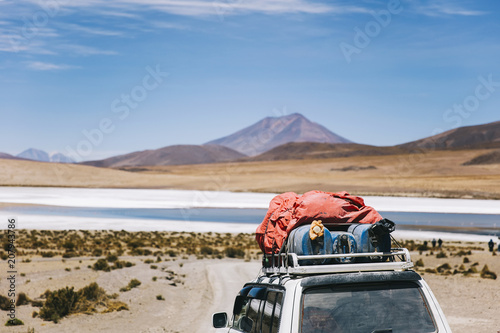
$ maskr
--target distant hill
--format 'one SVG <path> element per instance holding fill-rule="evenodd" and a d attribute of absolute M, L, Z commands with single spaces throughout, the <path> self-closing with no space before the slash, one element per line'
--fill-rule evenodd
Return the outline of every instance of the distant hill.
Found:
<path fill-rule="evenodd" d="M 226 147 L 215 145 L 210 145 L 175 145 L 153 150 L 140 151 L 96 161 L 91 161 L 83 162 L 80 164 L 102 167 L 115 167 L 138 166 L 171 165 L 200 164 L 232 161 L 238 159 L 245 157 L 245 155 Z"/>
<path fill-rule="evenodd" d="M 50 162 L 50 158 L 48 153 L 44 151 L 32 148 L 31 148 L 24 151 L 17 155 L 15 156 L 19 157 L 36 161 L 45 162 Z"/>
<path fill-rule="evenodd" d="M 399 145 L 397 147 L 410 150 L 425 149 L 468 149 L 491 148 L 500 147 L 500 121 L 480 125 L 461 127 L 444 132 L 437 135 Z"/>
<path fill-rule="evenodd" d="M 483 154 L 480 155 L 462 164 L 465 165 L 477 165 L 496 164 L 500 164 L 500 150 L 494 150 L 494 151 Z"/>
<path fill-rule="evenodd" d="M 257 156 L 247 158 L 244 160 L 255 161 L 291 160 L 296 159 L 319 159 L 354 156 L 389 155 L 407 153 L 407 151 L 401 148 L 395 147 L 381 147 L 351 143 L 340 144 L 305 142 L 301 142 L 297 143 L 289 143 L 279 146 Z"/>
<path fill-rule="evenodd" d="M 34 161 L 47 162 L 70 163 L 74 163 L 75 161 L 65 155 L 61 153 L 57 153 L 49 154 L 42 150 L 30 148 L 15 156 L 25 159 L 33 160 Z"/>
<path fill-rule="evenodd" d="M 352 142 L 332 132 L 319 124 L 310 121 L 301 114 L 297 113 L 280 117 L 268 117 L 254 124 L 228 136 L 208 142 L 208 144 L 215 144 L 227 147 L 249 156 L 254 156 L 262 153 L 281 145 L 292 142 L 310 142 L 333 143 L 349 143 Z"/>
<path fill-rule="evenodd" d="M 75 161 L 67 156 L 61 153 L 55 153 L 50 155 L 50 160 L 51 162 L 66 163 L 75 163 Z"/>
<path fill-rule="evenodd" d="M 5 153 L 0 152 L 0 159 L 8 159 L 19 160 L 23 160 L 25 159 L 15 156 Z"/>

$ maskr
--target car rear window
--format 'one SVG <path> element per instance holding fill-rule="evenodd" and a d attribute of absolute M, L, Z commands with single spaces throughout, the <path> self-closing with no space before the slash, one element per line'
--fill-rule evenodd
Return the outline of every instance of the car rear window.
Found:
<path fill-rule="evenodd" d="M 301 333 L 332 333 L 336 332 L 349 333 L 384 333 L 389 332 L 420 333 L 437 332 L 431 313 L 418 285 L 410 282 L 387 282 L 385 283 L 337 286 L 328 286 L 305 289 L 302 300 L 302 310 Z"/>

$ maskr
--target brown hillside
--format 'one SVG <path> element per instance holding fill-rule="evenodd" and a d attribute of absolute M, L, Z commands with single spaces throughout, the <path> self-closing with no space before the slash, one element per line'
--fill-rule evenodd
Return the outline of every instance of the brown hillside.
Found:
<path fill-rule="evenodd" d="M 102 167 L 119 167 L 163 165 L 173 165 L 200 164 L 224 162 L 238 159 L 246 156 L 227 147 L 215 145 L 175 145 L 153 150 L 146 150 L 112 157 L 107 159 L 95 161 L 88 161 L 80 164 Z"/>
<path fill-rule="evenodd" d="M 489 152 L 484 154 L 482 154 L 462 164 L 465 165 L 479 165 L 496 164 L 500 164 L 500 150 L 496 150 L 496 151 Z"/>
<path fill-rule="evenodd" d="M 500 121 L 490 123 L 481 125 L 461 127 L 444 132 L 440 134 L 400 145 L 396 146 L 405 149 L 413 150 L 426 149 L 472 149 L 489 148 L 500 147 Z"/>
<path fill-rule="evenodd" d="M 366 145 L 352 143 L 338 144 L 325 143 L 305 142 L 295 142 L 282 145 L 257 156 L 244 159 L 250 161 L 264 161 L 287 160 L 321 159 L 356 156 L 373 156 L 401 154 L 406 152 L 404 149 L 396 147 L 381 147 Z"/>

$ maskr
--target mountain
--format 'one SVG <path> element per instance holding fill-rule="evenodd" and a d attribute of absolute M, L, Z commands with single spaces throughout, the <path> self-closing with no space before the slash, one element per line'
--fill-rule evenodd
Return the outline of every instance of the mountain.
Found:
<path fill-rule="evenodd" d="M 292 142 L 311 142 L 334 143 L 349 143 L 352 142 L 330 131 L 324 127 L 316 123 L 310 121 L 301 114 L 297 113 L 280 117 L 268 117 L 254 124 L 228 136 L 223 137 L 209 142 L 206 144 L 215 144 L 224 146 L 235 150 L 245 155 L 254 156 L 281 145 Z"/>
<path fill-rule="evenodd" d="M 49 154 L 44 151 L 32 148 L 30 148 L 15 156 L 19 157 L 32 160 L 44 162 L 50 162 L 50 158 Z"/>
<path fill-rule="evenodd" d="M 485 148 L 491 148 L 500 147 L 500 121 L 479 125 L 469 126 L 453 129 L 433 136 L 403 144 L 396 146 L 405 149 L 413 150 L 424 149 L 464 149 L 468 148 L 472 149 Z"/>
<path fill-rule="evenodd" d="M 57 153 L 50 154 L 50 162 L 65 163 L 75 163 L 75 161 L 67 156 L 61 153 L 55 152 Z"/>
<path fill-rule="evenodd" d="M 82 162 L 81 164 L 103 167 L 147 166 L 160 165 L 173 165 L 196 164 L 227 162 L 245 157 L 245 155 L 226 147 L 215 145 L 210 145 L 179 145 L 169 146 L 154 150 L 147 150 L 111 157 L 103 160 Z"/>
<path fill-rule="evenodd" d="M 304 142 L 292 142 L 274 148 L 259 155 L 247 158 L 244 160 L 253 161 L 293 160 L 306 159 L 320 159 L 344 157 L 355 156 L 370 156 L 391 155 L 408 153 L 404 149 L 396 147 L 382 147 L 367 145 L 351 143 L 334 144 L 328 143 Z"/>
<path fill-rule="evenodd" d="M 15 156 L 25 159 L 43 162 L 47 162 L 70 163 L 74 163 L 74 160 L 61 153 L 56 152 L 56 153 L 49 154 L 46 152 L 38 149 L 30 148 Z"/>
<path fill-rule="evenodd" d="M 19 160 L 23 160 L 23 158 L 18 157 L 5 153 L 0 152 L 0 159 L 8 159 Z"/>
<path fill-rule="evenodd" d="M 462 164 L 463 165 L 477 165 L 496 164 L 500 164 L 500 150 L 493 150 L 493 151 L 479 155 L 472 159 Z"/>

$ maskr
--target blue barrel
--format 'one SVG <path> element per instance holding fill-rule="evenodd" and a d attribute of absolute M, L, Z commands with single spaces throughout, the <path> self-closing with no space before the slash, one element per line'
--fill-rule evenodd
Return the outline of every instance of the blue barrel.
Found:
<path fill-rule="evenodd" d="M 291 231 L 288 240 L 288 253 L 295 253 L 298 255 L 309 255 L 328 254 L 332 254 L 333 245 L 332 244 L 332 237 L 330 231 L 324 227 L 324 235 L 314 240 L 311 240 L 309 234 L 310 225 L 303 225 Z M 307 265 L 314 264 L 324 264 L 330 262 L 326 259 L 322 259 L 320 260 L 305 260 L 299 263 Z"/>
<path fill-rule="evenodd" d="M 357 251 L 357 243 L 353 234 L 346 232 L 332 232 L 332 239 L 333 253 L 337 254 L 341 254 L 356 253 Z M 346 257 L 344 258 L 339 258 L 334 260 L 334 262 L 341 263 L 349 263 L 354 261 L 354 258 L 350 257 Z"/>
<path fill-rule="evenodd" d="M 357 253 L 378 252 L 391 252 L 391 239 L 389 233 L 376 237 L 372 234 L 371 229 L 373 226 L 373 224 L 353 224 L 348 228 L 348 232 L 352 233 L 357 243 Z M 386 261 L 387 257 L 373 256 L 369 258 L 358 258 L 358 262 L 371 261 Z"/>
<path fill-rule="evenodd" d="M 357 243 L 357 252 L 360 253 L 375 252 L 376 249 L 371 240 L 370 233 L 370 229 L 372 228 L 373 224 L 352 224 L 348 229 L 348 233 L 352 233 Z"/>

